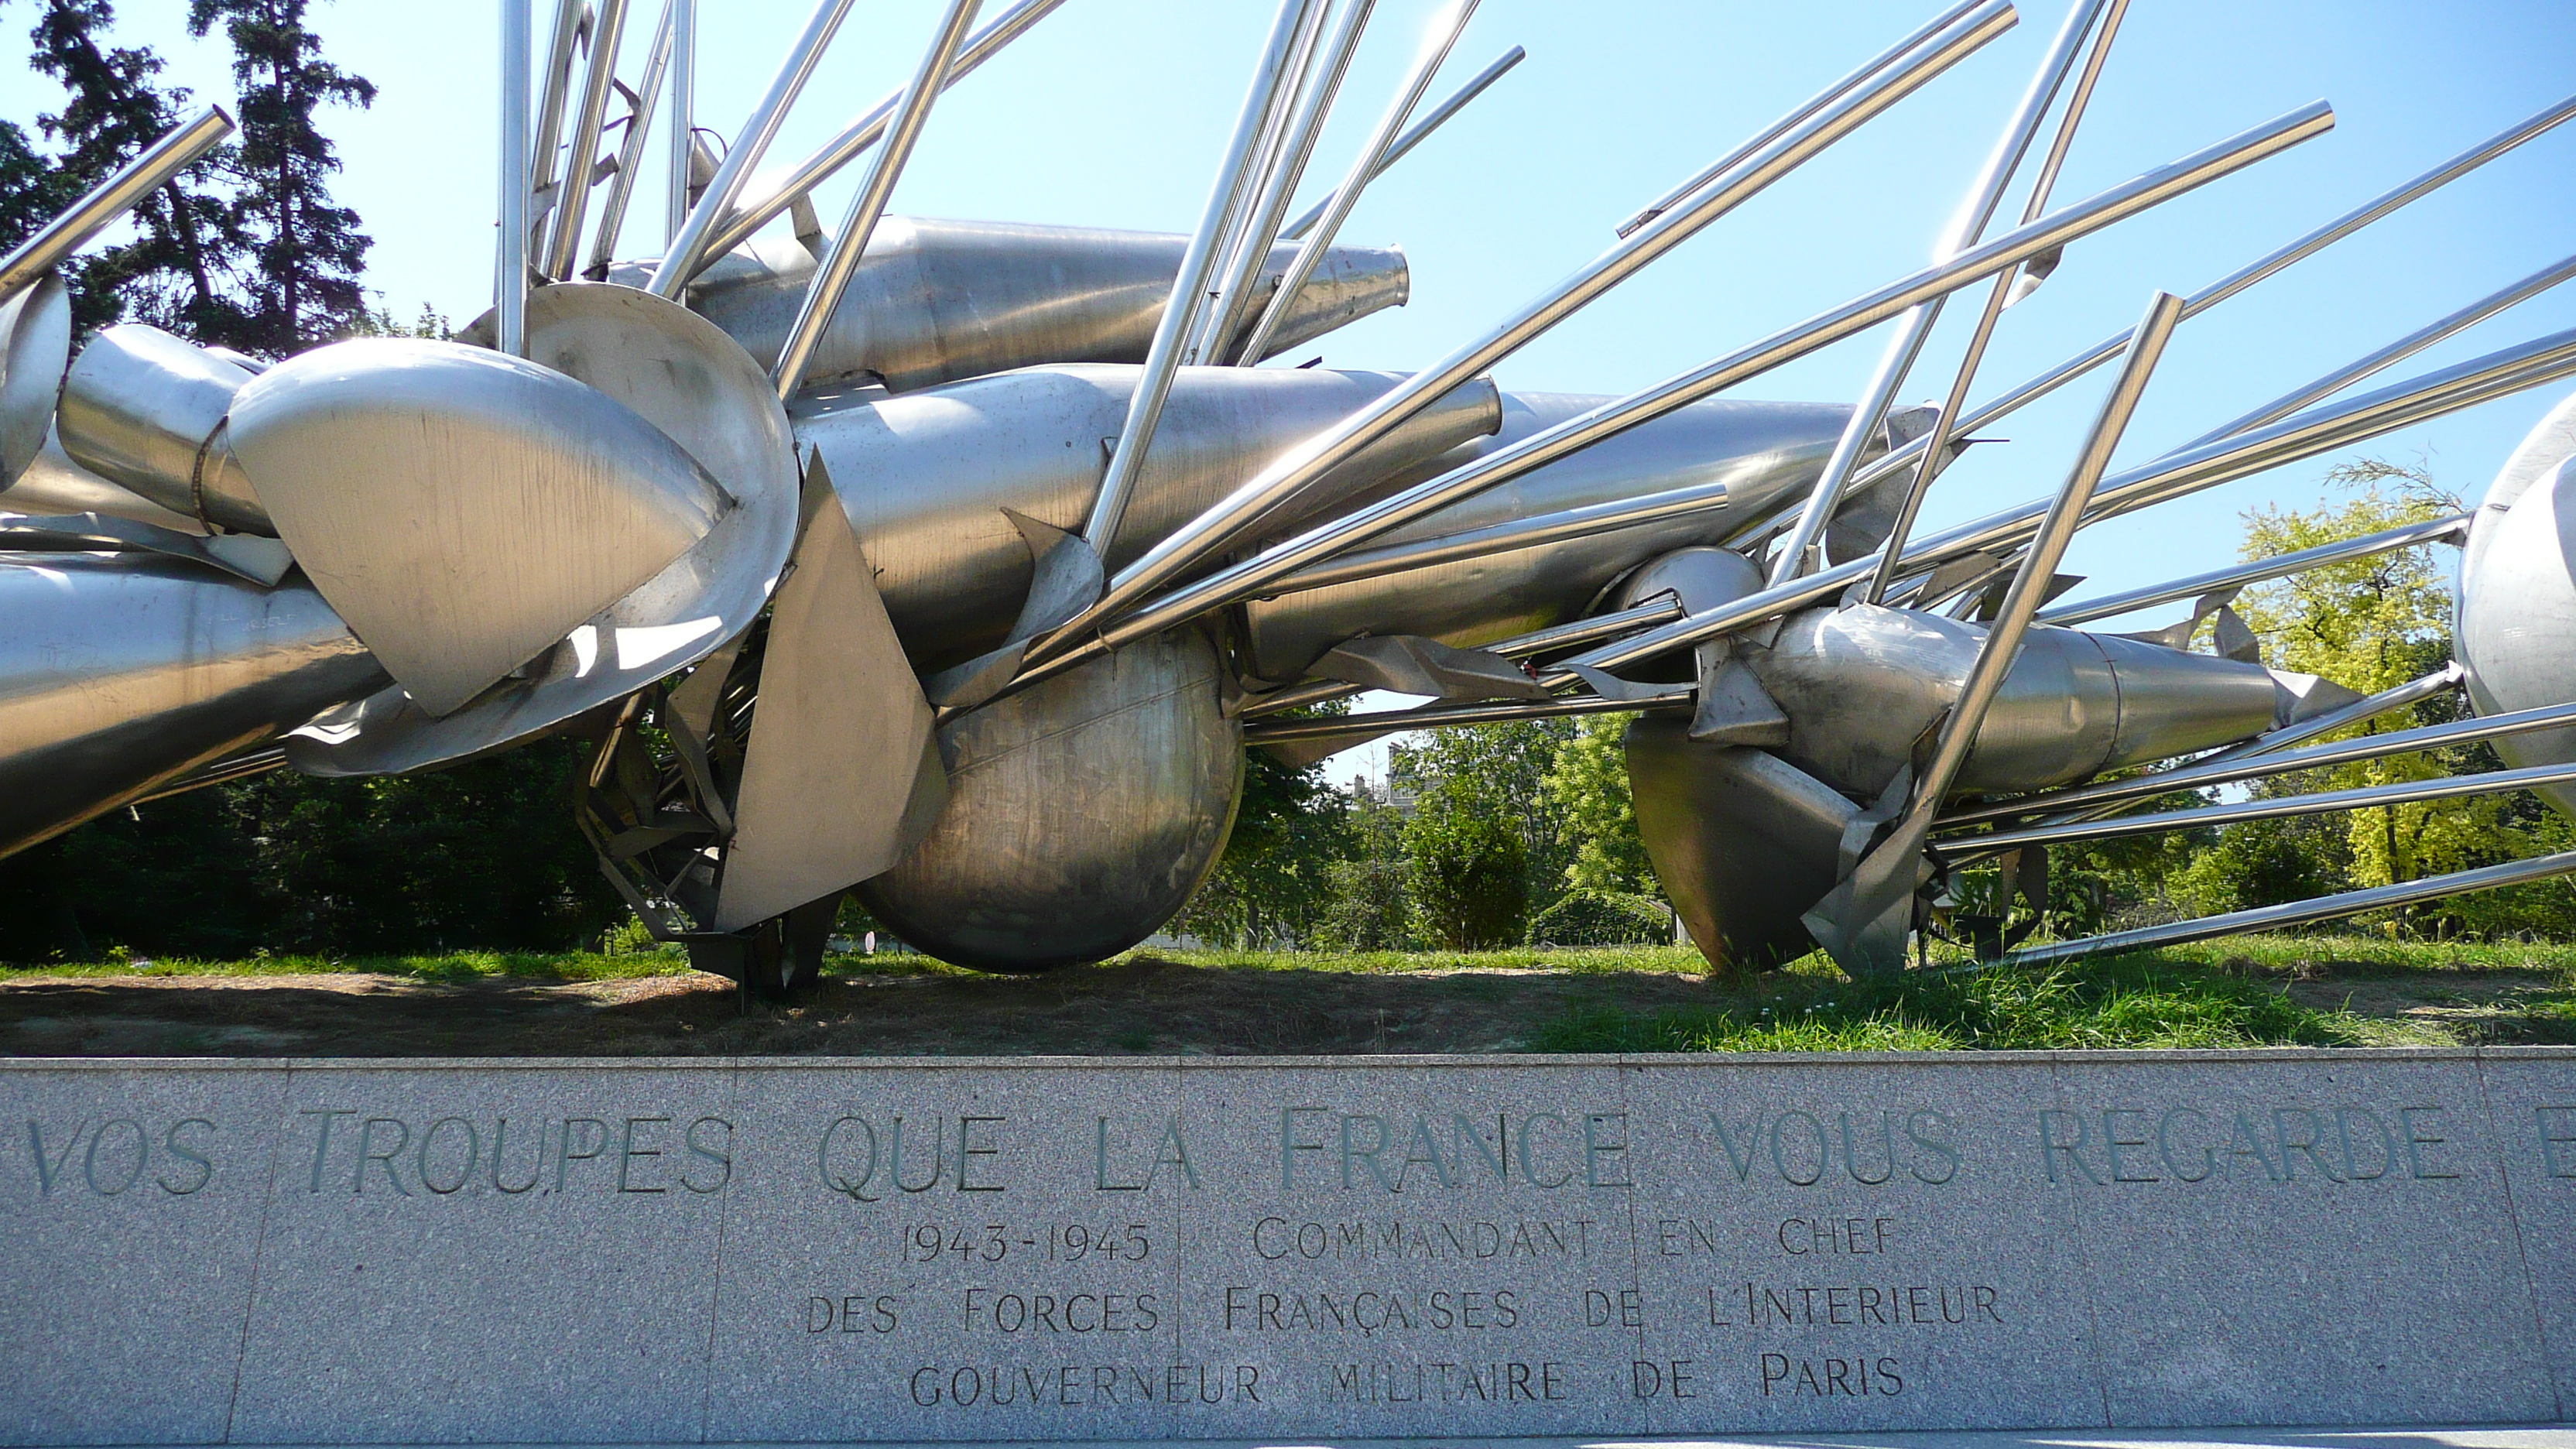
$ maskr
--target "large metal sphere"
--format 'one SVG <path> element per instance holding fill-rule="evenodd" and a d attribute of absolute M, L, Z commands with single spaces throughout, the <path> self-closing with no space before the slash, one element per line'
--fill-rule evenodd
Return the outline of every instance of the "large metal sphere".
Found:
<path fill-rule="evenodd" d="M 2470 697 L 2479 715 L 2489 715 L 2576 700 L 2576 397 L 2571 397 L 2545 418 L 2501 471 L 2475 517 L 2461 566 L 2455 647 L 2469 674 Z M 2511 765 L 2528 766 L 2576 760 L 2576 729 L 2499 738 L 2494 747 Z M 2564 812 L 2576 815 L 2576 790 L 2564 785 L 2540 788 L 2540 793 Z"/>
<path fill-rule="evenodd" d="M 1178 911 L 1212 868 L 1230 832 L 1242 774 L 1241 725 L 1221 709 L 1221 665 L 1213 643 L 1196 630 L 1161 635 L 967 715 L 941 729 L 940 743 L 951 769 L 949 804 L 930 833 L 897 867 L 857 888 L 863 904 L 902 939 L 944 960 L 987 970 L 1033 972 L 1102 959 L 1139 943 Z"/>

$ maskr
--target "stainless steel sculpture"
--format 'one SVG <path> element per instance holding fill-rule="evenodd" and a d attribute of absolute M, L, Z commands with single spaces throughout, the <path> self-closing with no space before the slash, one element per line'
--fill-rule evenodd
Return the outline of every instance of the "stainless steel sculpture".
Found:
<path fill-rule="evenodd" d="M 950 0 L 909 81 L 804 160 L 762 179 L 751 172 L 850 6 L 821 0 L 721 163 L 692 140 L 697 5 L 669 0 L 631 87 L 616 76 L 629 0 L 559 0 L 541 58 L 525 0 L 502 0 L 504 165 L 494 310 L 455 343 L 354 340 L 263 363 L 122 326 L 73 347 L 58 262 L 230 129 L 219 111 L 189 122 L 0 265 L 0 853 L 127 802 L 282 765 L 325 776 L 415 771 L 569 730 L 596 742 L 577 816 L 609 876 L 655 933 L 766 992 L 801 985 L 846 892 L 934 954 L 992 970 L 1041 970 L 1122 951 L 1178 912 L 1224 849 L 1248 746 L 1304 763 L 1392 730 L 1633 711 L 1626 747 L 1640 824 L 1662 883 L 1713 964 L 1762 965 L 1824 945 L 1853 972 L 1895 971 L 1949 870 L 2002 856 L 2027 880 L 2048 843 L 2522 787 L 2576 811 L 2576 397 L 2531 433 L 2474 515 L 2062 605 L 2055 562 L 2081 526 L 2576 373 L 2576 334 L 2560 333 L 2356 396 L 2348 389 L 2418 350 L 2576 275 L 2562 261 L 2146 463 L 2110 473 L 2108 455 L 2177 325 L 2575 115 L 2576 99 L 2539 114 L 2190 297 L 2159 295 L 2142 324 L 1979 406 L 1966 402 L 1988 338 L 2075 240 L 2325 132 L 2333 112 L 2311 105 L 2071 205 L 2049 197 L 2126 5 L 2075 2 L 1931 266 L 1627 398 L 1499 392 L 1486 369 L 2011 28 L 2009 0 L 1961 0 L 1621 226 L 1602 257 L 1418 374 L 1259 367 L 1261 361 L 1408 297 L 1403 254 L 1335 241 L 1361 190 L 1521 59 L 1517 47 L 1417 122 L 1412 115 L 1475 8 L 1448 6 L 1336 188 L 1285 222 L 1373 0 L 1280 0 L 1197 232 L 1189 236 L 884 216 L 887 195 L 943 93 L 1062 4 L 1020 0 L 976 30 L 977 0 Z M 2370 698 L 2263 666 L 2227 602 L 2245 585 L 2377 551 L 2461 542 L 2457 667 Z M 2057 496 L 1916 539 L 1922 496 L 1976 429 L 2116 358 L 2100 419 Z M 2487 775 L 2143 815 L 2119 812 L 2171 791 L 2480 738 L 2517 768 Z M 2022 953 L 2050 960 L 2330 915 L 2576 871 L 2558 857 Z M 1724 389 L 1884 322 L 1895 336 L 1859 403 L 1746 403 Z M 1984 312 L 1936 407 L 1895 407 L 1949 294 L 1986 282 Z M 656 117 L 670 132 L 670 244 L 659 257 L 611 260 Z M 2322 746 L 2319 735 L 2462 686 L 2476 719 Z M 829 238 L 812 217 L 812 188 L 874 148 L 847 223 Z M 1430 700 L 1418 708 L 1306 719 L 1290 711 L 1377 687 Z M 2083 631 L 2093 619 L 2192 600 L 2183 623 L 2141 635 Z M 2012 230 L 1983 235 L 2043 130 L 2052 137 Z M 613 94 L 628 98 L 613 156 L 599 152 Z"/>

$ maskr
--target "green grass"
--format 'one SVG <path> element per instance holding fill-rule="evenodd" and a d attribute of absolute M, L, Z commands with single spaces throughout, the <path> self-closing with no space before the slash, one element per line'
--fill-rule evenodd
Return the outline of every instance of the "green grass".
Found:
<path fill-rule="evenodd" d="M 0 980 L 69 979 L 120 976 L 280 976 L 319 974 L 377 974 L 428 982 L 455 983 L 504 978 L 552 981 L 589 981 L 674 975 L 690 970 L 685 956 L 676 952 L 618 954 L 493 951 L 461 951 L 436 954 L 338 957 L 293 955 L 224 960 L 177 958 L 112 958 L 103 961 L 15 966 L 0 971 Z"/>

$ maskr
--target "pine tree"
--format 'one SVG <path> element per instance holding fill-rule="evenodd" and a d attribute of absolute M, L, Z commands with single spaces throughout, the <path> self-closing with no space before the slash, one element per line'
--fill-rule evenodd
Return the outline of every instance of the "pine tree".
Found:
<path fill-rule="evenodd" d="M 362 328 L 369 314 L 361 276 L 371 239 L 360 231 L 357 212 L 333 203 L 327 179 L 341 168 L 335 147 L 315 125 L 315 113 L 323 104 L 370 106 L 376 86 L 321 59 L 320 40 L 306 26 L 307 0 L 190 0 L 189 28 L 202 37 L 220 21 L 234 51 L 242 130 L 237 165 L 239 188 L 228 217 L 244 236 L 249 254 L 247 335 L 232 345 L 278 357 Z"/>

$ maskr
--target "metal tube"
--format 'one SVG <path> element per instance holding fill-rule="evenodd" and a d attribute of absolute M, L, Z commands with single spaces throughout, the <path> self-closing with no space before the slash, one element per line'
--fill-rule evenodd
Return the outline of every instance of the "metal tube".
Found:
<path fill-rule="evenodd" d="M 0 302 L 6 301 L 54 268 L 158 188 L 166 184 L 233 133 L 234 122 L 220 107 L 210 106 L 159 139 L 59 215 L 39 228 L 0 262 Z"/>
<path fill-rule="evenodd" d="M 2186 447 L 2210 442 L 2274 421 L 2333 394 L 2502 311 L 2545 292 L 2576 275 L 2576 255 L 2572 255 L 2452 313 L 2376 351 L 2192 440 Z"/>
<path fill-rule="evenodd" d="M 2065 112 L 2035 180 L 2023 220 L 2034 219 L 2044 208 L 2060 174 L 2071 145 L 2125 17 L 2130 0 L 2111 0 L 2090 48 Z"/>
<path fill-rule="evenodd" d="M 1677 595 L 1666 593 L 1630 608 L 1554 626 L 1481 646 L 1485 651 L 1508 658 L 1526 658 L 1581 645 L 1682 616 L 1683 610 Z M 1248 701 L 1240 713 L 1251 720 L 1306 705 L 1365 693 L 1366 687 L 1327 680 L 1295 685 Z M 1553 687 L 1577 682 L 1569 673 L 1543 679 Z"/>
<path fill-rule="evenodd" d="M 585 83 L 570 140 L 566 172 L 553 213 L 542 269 L 549 278 L 564 279 L 572 275 L 595 169 L 597 145 L 604 126 L 629 0 L 600 0 Z"/>
<path fill-rule="evenodd" d="M 1082 535 L 1098 552 L 1110 548 L 1153 435 L 1205 295 L 1206 285 L 1254 158 L 1253 153 L 1284 69 L 1303 10 L 1301 0 L 1281 0 L 1272 31 L 1238 114 L 1236 126 L 1155 331 L 1120 433 Z"/>
<path fill-rule="evenodd" d="M 2135 951 L 2280 926 L 2303 924 L 2367 911 L 2542 880 L 2576 872 L 2576 850 L 2546 856 L 2311 899 L 2168 924 L 2138 928 L 2017 951 L 1994 964 L 2011 967 L 2045 965 L 2091 956 Z"/>
<path fill-rule="evenodd" d="M 1270 585 L 1263 597 L 1310 590 L 1420 568 L 1596 535 L 1622 528 L 1724 509 L 1730 486 L 1721 480 L 1506 521 L 1481 528 L 1350 553 L 1292 573 Z"/>
<path fill-rule="evenodd" d="M 706 255 L 709 235 L 731 206 L 734 197 L 772 139 L 854 0 L 820 0 L 702 195 L 672 239 L 648 287 L 663 298 L 676 300 Z"/>
<path fill-rule="evenodd" d="M 2041 824 L 1980 836 L 1960 837 L 1931 848 L 1942 856 L 1995 854 L 2025 846 L 2075 840 L 2094 841 L 2236 823 L 2362 809 L 2515 790 L 2576 781 L 2576 763 L 2561 763 L 2280 797 L 2260 798 L 2101 820 Z"/>
<path fill-rule="evenodd" d="M 943 86 L 942 80 L 981 0 L 952 0 L 902 97 L 894 124 L 854 197 L 843 226 L 816 269 L 771 377 L 782 400 L 792 396 L 855 271 Z"/>
<path fill-rule="evenodd" d="M 2376 693 L 2335 710 L 2270 731 L 2192 762 L 2196 765 L 2207 765 L 2272 753 L 2418 703 L 2459 687 L 2466 679 L 2466 668 L 2455 659 L 2429 674 Z"/>
<path fill-rule="evenodd" d="M 1869 439 L 1878 431 L 1896 391 L 1915 362 L 1941 312 L 1946 297 L 1936 297 L 1913 307 L 1900 323 L 1773 563 L 1769 583 L 1783 584 L 1804 570 L 1806 555 L 1823 534 Z M 2069 10 L 2059 32 L 1971 187 L 1953 224 L 1934 250 L 1933 261 L 1943 261 L 1981 238 L 2014 171 L 2018 168 L 2106 0 L 2079 0 Z"/>
<path fill-rule="evenodd" d="M 665 245 L 678 238 L 691 209 L 695 151 L 694 110 L 697 0 L 670 0 L 672 21 L 669 90 L 671 141 L 668 160 Z"/>
<path fill-rule="evenodd" d="M 1317 226 L 1304 241 L 1244 345 L 1239 361 L 1244 365 L 1256 364 L 1266 353 L 1270 342 L 1357 202 L 1370 177 L 1383 168 L 1394 139 L 1476 11 L 1476 0 L 1459 0 L 1447 14 L 1436 16 L 1427 28 L 1412 71 L 1328 200 Z"/>
<path fill-rule="evenodd" d="M 1315 82 L 1315 67 L 1327 58 L 1319 37 L 1331 0 L 1314 0 L 1308 5 L 1255 152 L 1256 157 L 1218 253 L 1220 258 L 1184 354 L 1184 365 L 1222 365 L 1230 350 L 1225 344 L 1239 318 L 1243 294 L 1259 274 L 1279 219 L 1293 193 L 1280 194 L 1278 187 L 1293 173 L 1300 178 L 1315 136 L 1306 133 L 1300 146 L 1299 126 L 1309 102 L 1323 93 Z M 1352 3 L 1345 14 L 1356 14 L 1362 6 Z"/>
<path fill-rule="evenodd" d="M 1671 691 L 1637 700 L 1614 700 L 1593 696 L 1538 702 L 1437 707 L 1256 724 L 1246 727 L 1243 737 L 1248 745 L 1328 737 L 1346 733 L 1386 732 L 1564 716 L 1632 712 L 1688 703 L 1696 686 L 1677 686 Z"/>
<path fill-rule="evenodd" d="M 1121 570 L 1099 603 L 1039 643 L 1035 654 L 1052 654 L 1074 643 L 1085 626 L 1133 606 L 1201 561 L 1231 545 L 1243 531 L 1427 406 L 1534 339 L 2009 28 L 2017 18 L 2008 0 L 1984 0 L 1965 19 L 1888 74 L 1816 113 L 1810 121 L 1719 176 L 1493 329 L 1291 452 Z"/>
<path fill-rule="evenodd" d="M 2283 774 L 2565 727 L 2576 718 L 2576 702 L 2354 738 L 2295 750 L 2181 767 L 2123 780 L 2029 796 L 1952 811 L 1936 820 L 1938 828 L 1951 829 L 2020 815 L 2041 814 Z"/>
<path fill-rule="evenodd" d="M 2576 374 L 2576 329 L 2569 329 L 2333 405 L 2321 405 L 2237 438 L 2162 456 L 2116 476 L 2097 495 L 2091 521 L 2136 510 Z M 1584 656 L 1577 663 L 1609 671 L 1823 602 L 1874 572 L 1876 559 L 1861 559 L 1710 609 Z M 1974 552 L 2020 547 L 2045 507 L 2045 502 L 2027 504 L 1971 521 L 1908 548 L 1900 573 L 1920 572 Z"/>
<path fill-rule="evenodd" d="M 1616 233 L 1623 238 L 1650 223 L 1684 199 L 1834 103 L 1869 82 L 1937 34 L 1961 20 L 1977 7 L 1968 0 L 1960 0 L 1918 29 L 1864 63 L 1759 134 L 1619 225 Z"/>
<path fill-rule="evenodd" d="M 2576 116 L 2576 97 L 2571 97 L 2529 118 L 2194 293 L 2186 300 L 2185 321 Z M 1964 437 L 2012 413 L 2119 355 L 2131 340 L 2125 332 L 2106 339 L 2047 372 L 1966 413 L 1952 433 Z M 1857 492 L 1928 453 L 1928 434 L 1890 452 L 1861 470 L 1850 489 Z"/>
<path fill-rule="evenodd" d="M 1369 177 L 1371 181 L 1382 175 L 1491 84 L 1526 58 L 1526 50 L 1516 44 L 1405 131 L 1382 157 Z M 1281 237 L 1297 241 L 1307 235 L 1333 204 L 1333 195 L 1327 195 L 1282 229 Z"/>
<path fill-rule="evenodd" d="M 737 208 L 715 230 L 703 253 L 709 259 L 724 256 L 880 140 L 901 99 L 899 91 L 886 96 L 799 163 L 756 199 L 738 201 Z M 1065 0 L 1022 0 L 967 40 L 948 69 L 943 87 L 952 86 L 1059 7 Z"/>
<path fill-rule="evenodd" d="M 629 115 L 591 250 L 583 275 L 604 279 L 628 210 L 645 145 L 658 105 L 661 86 L 671 56 L 673 9 L 681 0 L 667 0 Z"/>
<path fill-rule="evenodd" d="M 500 138 L 498 217 L 494 274 L 495 349 L 509 356 L 525 356 L 525 306 L 529 236 L 529 67 L 532 42 L 530 0 L 500 0 Z"/>
<path fill-rule="evenodd" d="M 2047 611 L 2038 617 L 2042 624 L 2069 627 L 2163 603 L 2286 576 L 2322 566 L 2351 561 L 2425 543 L 2464 538 L 2473 514 L 2459 513 L 2315 547 Z"/>
<path fill-rule="evenodd" d="M 545 209 L 537 209 L 537 198 L 556 186 L 561 128 L 579 36 L 589 11 L 587 0 L 558 0 L 554 29 L 533 131 L 530 137 L 529 182 L 533 215 L 528 219 L 532 230 L 542 227 L 555 202 L 550 199 Z M 541 251 L 539 235 L 530 235 L 529 245 L 532 258 Z"/>
<path fill-rule="evenodd" d="M 2331 109 L 2316 103 L 1981 245 L 1694 370 L 1561 423 L 1342 518 L 1333 520 L 1154 602 L 1103 631 L 1100 639 L 1112 646 L 1240 599 L 1258 596 L 1271 582 L 1423 516 L 1881 322 L 1930 295 L 1973 282 L 2310 138 L 2331 126 Z M 1861 575 L 1865 560 L 1807 578 L 1836 578 L 1826 595 Z M 1811 598 L 1805 579 L 1750 599 Z M 1684 627 L 1684 621 L 1655 632 L 1659 636 Z M 1654 225 L 1686 215 L 1674 211 Z"/>

